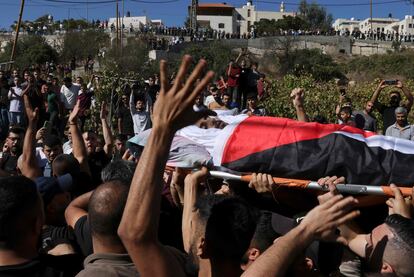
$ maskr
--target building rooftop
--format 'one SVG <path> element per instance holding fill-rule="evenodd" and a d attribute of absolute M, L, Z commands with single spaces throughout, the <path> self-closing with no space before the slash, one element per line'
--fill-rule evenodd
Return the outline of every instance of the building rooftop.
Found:
<path fill-rule="evenodd" d="M 203 8 L 234 8 L 234 7 L 225 3 L 200 3 L 199 2 L 198 7 Z"/>

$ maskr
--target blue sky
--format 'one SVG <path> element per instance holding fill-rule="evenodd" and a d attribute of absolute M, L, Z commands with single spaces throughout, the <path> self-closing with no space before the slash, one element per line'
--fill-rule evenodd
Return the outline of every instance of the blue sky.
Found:
<path fill-rule="evenodd" d="M 45 14 L 52 14 L 55 19 L 63 19 L 69 16 L 75 18 L 106 19 L 115 15 L 115 3 L 95 4 L 89 4 L 88 9 L 86 4 L 69 4 L 52 2 L 61 0 L 26 0 L 26 4 L 23 19 L 27 20 L 32 20 Z M 133 16 L 146 15 L 153 19 L 162 19 L 168 26 L 181 26 L 187 14 L 187 7 L 192 0 L 169 0 L 176 2 L 168 3 L 154 3 L 157 2 L 162 2 L 167 0 L 125 0 L 125 12 L 130 11 Z M 321 0 L 316 2 L 321 5 L 325 5 L 326 9 L 336 18 L 341 17 L 349 18 L 353 17 L 361 19 L 369 16 L 369 0 Z M 414 0 L 373 0 L 374 6 L 373 13 L 375 17 L 387 17 L 390 12 L 395 17 L 402 18 L 408 14 L 413 14 L 413 4 Z M 0 8 L 1 12 L 0 21 L 0 28 L 8 28 L 18 16 L 20 0 L 0 0 Z M 252 2 L 261 10 L 279 10 L 279 0 L 261 0 Z M 237 7 L 241 6 L 247 1 L 243 0 L 199 0 L 200 3 L 225 2 Z M 287 11 L 296 11 L 299 0 L 285 0 Z M 110 2 L 107 0 L 72 0 L 78 2 L 92 2 L 102 1 Z M 136 2 L 138 1 L 144 1 L 152 3 Z M 343 6 L 343 4 L 350 5 L 354 6 Z M 62 0 L 65 1 L 73 1 L 71 0 Z"/>

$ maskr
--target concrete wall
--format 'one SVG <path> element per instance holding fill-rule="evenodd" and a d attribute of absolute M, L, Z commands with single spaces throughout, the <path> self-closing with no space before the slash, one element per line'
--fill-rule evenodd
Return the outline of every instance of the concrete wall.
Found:
<path fill-rule="evenodd" d="M 203 15 L 197 15 L 197 20 L 200 21 L 209 21 L 210 23 L 210 27 L 214 30 L 220 31 L 228 33 L 233 33 L 237 30 L 234 29 L 234 23 L 233 16 L 223 16 Z M 219 28 L 219 27 L 220 22 L 224 24 L 224 28 Z"/>

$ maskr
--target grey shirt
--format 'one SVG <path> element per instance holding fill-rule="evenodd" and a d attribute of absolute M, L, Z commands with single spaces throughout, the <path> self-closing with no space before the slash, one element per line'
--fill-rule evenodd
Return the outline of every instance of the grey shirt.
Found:
<path fill-rule="evenodd" d="M 357 128 L 363 129 L 363 130 L 375 132 L 377 131 L 376 120 L 374 117 L 368 114 L 364 113 L 364 111 L 358 111 L 353 114 L 355 123 Z"/>
<path fill-rule="evenodd" d="M 410 140 L 414 140 L 414 126 L 408 124 L 403 128 L 402 129 L 398 128 L 396 123 L 394 123 L 394 124 L 388 127 L 386 131 L 385 135 L 388 136 L 405 139 Z"/>
<path fill-rule="evenodd" d="M 139 276 L 139 275 L 129 255 L 127 254 L 121 254 L 101 253 L 99 254 L 93 254 L 88 256 L 84 261 L 84 269 L 75 276 L 79 277 L 120 277 Z"/>

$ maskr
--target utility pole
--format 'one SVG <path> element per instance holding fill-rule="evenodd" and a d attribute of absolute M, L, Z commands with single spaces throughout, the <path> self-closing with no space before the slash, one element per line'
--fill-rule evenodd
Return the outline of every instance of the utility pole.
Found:
<path fill-rule="evenodd" d="M 197 14 L 198 0 L 192 0 L 192 2 L 190 12 L 190 27 L 194 34 L 195 33 L 196 33 L 198 28 L 197 23 Z"/>
<path fill-rule="evenodd" d="M 89 1 L 87 0 L 86 3 L 86 17 L 88 23 L 89 21 L 89 9 L 88 5 Z"/>
<path fill-rule="evenodd" d="M 19 16 L 16 28 L 16 32 L 13 46 L 11 55 L 10 62 L 13 62 L 15 58 L 16 52 L 16 48 L 18 40 L 19 33 L 21 25 L 22 17 L 24 8 L 25 0 L 21 0 L 21 4 L 20 9 Z M 12 64 L 11 63 L 10 66 L 10 70 L 12 66 Z"/>
<path fill-rule="evenodd" d="M 118 0 L 116 0 L 116 47 L 120 46 L 119 45 L 119 40 L 120 42 L 119 37 L 119 5 Z"/>
<path fill-rule="evenodd" d="M 123 44 L 124 28 L 124 15 L 125 17 L 124 10 L 124 0 L 122 0 L 122 9 L 121 26 L 120 41 L 121 53 L 121 57 L 122 55 Z"/>
<path fill-rule="evenodd" d="M 373 35 L 373 25 L 372 27 L 373 21 L 372 23 L 373 19 L 373 0 L 370 0 L 370 28 Z"/>

